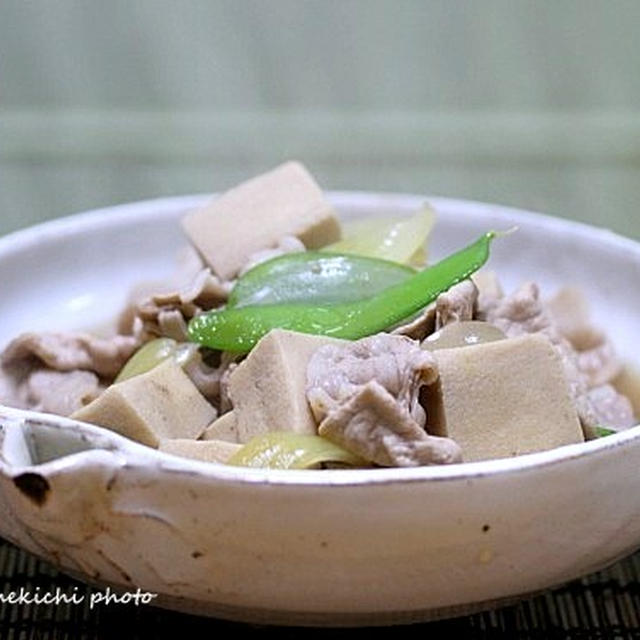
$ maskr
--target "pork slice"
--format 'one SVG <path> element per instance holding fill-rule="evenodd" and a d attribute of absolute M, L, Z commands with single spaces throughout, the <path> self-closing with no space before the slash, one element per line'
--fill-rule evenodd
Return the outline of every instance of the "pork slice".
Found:
<path fill-rule="evenodd" d="M 16 407 L 36 410 L 63 415 L 69 415 L 97 397 L 105 389 L 104 384 L 112 380 L 140 344 L 134 336 L 115 336 L 111 338 L 98 338 L 85 334 L 37 333 L 25 333 L 12 341 L 0 357 L 0 403 Z"/>
<path fill-rule="evenodd" d="M 435 329 L 438 330 L 447 325 L 454 322 L 469 321 L 474 319 L 478 296 L 478 289 L 472 280 L 467 279 L 452 287 L 446 292 L 439 295 L 436 301 L 436 310 Z"/>
<path fill-rule="evenodd" d="M 174 292 L 178 292 L 187 287 L 195 280 L 197 275 L 205 268 L 204 262 L 196 250 L 190 245 L 186 245 L 178 252 L 176 270 L 167 280 L 145 281 L 137 283 L 130 291 L 127 304 L 118 317 L 116 327 L 119 334 L 127 335 L 141 333 L 142 326 L 138 313 L 138 308 L 140 304 L 148 300 L 154 296 Z"/>
<path fill-rule="evenodd" d="M 579 343 L 585 347 L 580 350 L 576 349 L 577 357 L 577 365 L 579 369 L 586 377 L 588 386 L 592 388 L 608 384 L 622 372 L 622 364 L 610 339 L 602 332 L 592 327 L 588 336 L 583 333 Z"/>
<path fill-rule="evenodd" d="M 612 372 L 619 371 L 614 359 L 613 348 L 607 340 L 595 348 L 596 351 L 579 353 L 562 333 L 549 310 L 541 300 L 538 286 L 532 282 L 526 282 L 514 292 L 487 307 L 480 306 L 478 312 L 479 317 L 498 327 L 510 338 L 531 333 L 541 333 L 547 337 L 561 357 L 571 394 L 587 437 L 591 436 L 595 426 L 608 426 L 614 428 L 625 428 L 630 426 L 629 417 L 633 412 L 629 400 L 612 389 L 601 389 L 603 380 L 609 381 Z M 616 410 L 610 410 L 615 404 Z M 603 424 L 604 419 L 610 421 Z"/>
<path fill-rule="evenodd" d="M 103 378 L 114 378 L 140 344 L 139 340 L 132 336 L 115 336 L 111 338 L 98 338 L 84 333 L 25 333 L 11 341 L 0 357 L 0 362 L 5 368 L 10 369 L 30 363 L 43 365 L 57 371 L 69 371 L 80 370 L 91 371 Z"/>
<path fill-rule="evenodd" d="M 590 388 L 608 384 L 622 372 L 622 364 L 611 341 L 605 333 L 593 325 L 590 318 L 589 305 L 587 299 L 582 290 L 576 287 L 564 287 L 555 293 L 545 304 L 558 330 L 570 343 L 578 355 L 577 365 L 580 370 L 587 378 L 587 383 Z"/>
<path fill-rule="evenodd" d="M 612 385 L 604 384 L 590 389 L 587 394 L 591 409 L 594 413 L 590 416 L 591 420 L 589 424 L 591 428 L 598 426 L 608 426 L 618 430 L 622 430 L 634 426 L 636 422 L 632 406 L 627 397 L 619 393 Z"/>
<path fill-rule="evenodd" d="M 377 381 L 371 381 L 356 390 L 347 400 L 328 413 L 319 428 L 319 434 L 365 459 L 381 466 L 415 466 L 454 463 L 462 460 L 460 447 L 451 439 L 427 435 L 403 405 Z"/>
<path fill-rule="evenodd" d="M 427 306 L 421 311 L 415 317 L 390 331 L 394 335 L 401 335 L 419 341 L 421 341 L 434 332 L 436 323 L 436 303 L 434 302 Z"/>
<path fill-rule="evenodd" d="M 231 400 L 229 389 L 230 378 L 232 373 L 238 366 L 239 355 L 225 352 L 222 356 L 221 366 L 222 370 L 220 378 L 220 389 L 219 410 L 221 414 L 225 413 L 233 409 L 233 404 Z"/>
<path fill-rule="evenodd" d="M 206 399 L 223 413 L 231 409 L 227 388 L 229 373 L 235 368 L 238 354 L 227 352 L 210 352 L 214 357 L 212 363 L 210 358 L 204 358 L 202 349 L 193 349 L 182 366 L 183 370 Z"/>
<path fill-rule="evenodd" d="M 207 268 L 199 271 L 190 284 L 180 290 L 152 295 L 138 304 L 135 315 L 139 321 L 136 326 L 135 318 L 133 325 L 137 327 L 136 332 L 142 333 L 144 339 L 151 337 L 165 336 L 181 341 L 187 341 L 187 325 L 189 320 L 200 313 L 222 305 L 227 299 L 232 286 L 232 282 L 223 282 Z"/>
<path fill-rule="evenodd" d="M 29 407 L 27 388 L 24 382 L 28 376 L 32 369 L 32 365 L 25 365 L 21 364 L 10 367 L 0 364 L 0 404 L 12 407 L 25 409 Z"/>
<path fill-rule="evenodd" d="M 453 443 L 430 438 L 424 429 L 426 415 L 419 401 L 420 388 L 436 381 L 438 375 L 435 360 L 430 353 L 421 349 L 418 343 L 406 337 L 387 334 L 380 334 L 342 345 L 329 344 L 319 348 L 311 357 L 307 370 L 307 398 L 321 434 L 367 459 L 382 465 L 402 465 L 435 464 L 459 459 L 459 451 Z"/>
<path fill-rule="evenodd" d="M 436 301 L 428 305 L 416 316 L 410 320 L 394 328 L 391 333 L 395 335 L 402 335 L 416 340 L 421 341 L 442 327 L 453 322 L 472 320 L 475 314 L 478 292 L 476 285 L 470 280 L 465 280 L 451 288 L 437 297 Z"/>
<path fill-rule="evenodd" d="M 307 370 L 307 395 L 315 418 L 320 423 L 330 410 L 334 409 L 349 398 L 363 385 L 374 380 L 390 393 L 405 408 L 421 427 L 425 424 L 425 414 L 418 401 L 419 390 L 425 384 L 432 384 L 437 378 L 437 367 L 433 356 L 419 347 L 418 343 L 405 337 L 381 333 L 344 345 L 326 345 L 318 349 L 311 358 Z"/>
<path fill-rule="evenodd" d="M 484 320 L 498 327 L 509 337 L 514 337 L 530 333 L 545 332 L 552 342 L 558 342 L 562 337 L 552 320 L 551 316 L 545 308 L 540 299 L 539 286 L 533 282 L 525 282 L 511 294 L 501 298 L 493 304 L 487 307 L 479 305 L 478 314 L 479 319 Z"/>
<path fill-rule="evenodd" d="M 88 404 L 99 396 L 105 388 L 101 383 L 97 375 L 93 372 L 77 370 L 71 371 L 55 371 L 48 369 L 38 369 L 31 373 L 25 383 L 27 399 L 27 407 L 31 409 L 64 416 L 68 416 Z"/>

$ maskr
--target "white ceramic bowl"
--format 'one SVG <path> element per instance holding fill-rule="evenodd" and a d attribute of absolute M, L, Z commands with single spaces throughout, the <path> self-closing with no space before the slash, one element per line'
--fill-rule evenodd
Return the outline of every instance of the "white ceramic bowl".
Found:
<path fill-rule="evenodd" d="M 341 471 L 260 471 L 205 464 L 162 454 L 96 427 L 75 427 L 63 419 L 25 421 L 0 408 L 0 535 L 87 581 L 157 592 L 162 606 L 238 620 L 292 624 L 366 624 L 408 622 L 467 612 L 558 584 L 607 565 L 640 545 L 640 427 L 597 441 L 518 458 L 436 468 Z M 84 328 L 107 322 L 123 304 L 130 284 L 170 274 L 182 238 L 177 221 L 183 213 L 204 201 L 198 196 L 126 205 L 53 222 L 0 239 L 0 299 L 2 303 L 0 345 L 24 330 Z M 434 258 L 453 251 L 488 229 L 520 226 L 518 234 L 495 243 L 491 263 L 509 287 L 526 278 L 535 278 L 548 293 L 565 282 L 584 286 L 593 303 L 596 320 L 604 324 L 625 357 L 640 363 L 637 329 L 640 312 L 640 245 L 605 231 L 503 207 L 433 198 L 440 219 L 432 241 Z M 411 213 L 424 199 L 411 195 L 336 193 L 330 196 L 344 217 L 378 215 L 390 211 Z M 38 450 L 34 461 L 26 443 Z"/>

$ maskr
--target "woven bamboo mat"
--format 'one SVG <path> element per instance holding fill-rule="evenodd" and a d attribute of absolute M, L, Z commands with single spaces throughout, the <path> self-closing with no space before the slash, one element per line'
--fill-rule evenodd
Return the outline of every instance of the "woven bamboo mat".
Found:
<path fill-rule="evenodd" d="M 278 638 L 336 638 L 370 637 L 395 638 L 400 637 L 480 639 L 504 638 L 540 640 L 591 639 L 640 640 L 640 552 L 608 569 L 509 607 L 457 619 L 409 626 L 372 629 L 309 629 L 277 628 Z M 171 612 L 152 607 L 120 604 L 88 608 L 90 588 L 60 573 L 53 567 L 5 542 L 0 541 L 0 593 L 18 592 L 22 588 L 33 593 L 38 586 L 42 592 L 53 592 L 58 587 L 62 592 L 86 595 L 82 605 L 22 605 L 0 604 L 0 640 L 100 640 L 114 638 L 133 640 L 151 638 L 176 637 L 176 631 L 183 638 L 218 638 L 240 633 L 264 633 L 267 628 L 239 624 Z"/>

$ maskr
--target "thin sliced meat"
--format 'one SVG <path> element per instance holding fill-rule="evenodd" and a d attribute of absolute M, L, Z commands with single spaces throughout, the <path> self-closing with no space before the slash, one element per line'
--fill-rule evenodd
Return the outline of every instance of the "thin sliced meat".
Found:
<path fill-rule="evenodd" d="M 111 338 L 98 338 L 84 333 L 24 333 L 9 343 L 0 357 L 0 362 L 4 367 L 11 368 L 26 363 L 40 364 L 57 371 L 68 371 L 81 370 L 94 372 L 99 376 L 107 379 L 114 378 L 140 344 L 139 340 L 132 336 L 115 336 Z"/>
<path fill-rule="evenodd" d="M 137 333 L 142 335 L 144 339 L 161 336 L 170 337 L 179 341 L 186 341 L 188 337 L 186 331 L 189 320 L 200 313 L 221 306 L 227 299 L 233 283 L 227 282 L 221 282 L 217 276 L 213 275 L 209 269 L 205 268 L 198 272 L 192 282 L 187 286 L 177 291 L 152 295 L 138 305 L 133 325 Z"/>
<path fill-rule="evenodd" d="M 447 291 L 439 295 L 436 301 L 436 312 L 435 329 L 438 330 L 447 325 L 454 322 L 470 321 L 474 319 L 476 306 L 478 297 L 478 289 L 472 280 L 467 279 L 454 286 Z"/>
<path fill-rule="evenodd" d="M 409 321 L 395 328 L 390 332 L 394 335 L 401 335 L 419 341 L 421 341 L 430 335 L 435 331 L 436 319 L 436 303 L 434 302 L 426 307 L 416 316 Z"/>
<path fill-rule="evenodd" d="M 393 329 L 391 333 L 395 335 L 402 335 L 415 340 L 421 341 L 442 327 L 453 322 L 465 321 L 474 319 L 478 293 L 476 285 L 470 280 L 465 280 L 439 295 L 435 302 L 428 305 L 415 317 Z"/>
<path fill-rule="evenodd" d="M 437 366 L 433 357 L 429 352 L 422 350 L 416 342 L 405 337 L 382 333 L 343 345 L 329 344 L 319 348 L 310 359 L 307 370 L 307 395 L 316 420 L 320 423 L 329 411 L 345 401 L 363 385 L 374 380 L 388 391 L 412 416 L 421 427 L 425 425 L 425 414 L 418 401 L 419 391 L 424 384 L 432 384 L 437 378 Z"/>
<path fill-rule="evenodd" d="M 307 397 L 321 434 L 368 460 L 384 466 L 410 466 L 459 461 L 461 451 L 451 440 L 430 437 L 424 429 L 426 415 L 418 400 L 421 386 L 435 382 L 438 375 L 435 360 L 429 352 L 422 350 L 417 342 L 402 336 L 385 334 L 378 335 L 342 345 L 329 344 L 319 348 L 312 356 L 307 367 Z"/>
<path fill-rule="evenodd" d="M 590 359 L 602 357 L 604 361 L 613 355 L 606 348 L 604 353 L 588 356 L 581 361 L 580 355 L 559 329 L 550 311 L 541 300 L 538 286 L 532 282 L 527 282 L 510 295 L 501 299 L 494 305 L 479 309 L 479 317 L 498 327 L 510 338 L 530 333 L 541 333 L 548 338 L 561 357 L 570 390 L 587 437 L 592 437 L 595 427 L 604 426 L 615 428 L 626 428 L 633 425 L 633 410 L 628 399 L 611 388 L 603 390 L 598 376 L 595 372 L 599 365 L 594 367 Z M 613 422 L 602 423 L 605 419 Z"/>
<path fill-rule="evenodd" d="M 0 357 L 0 403 L 15 407 L 37 410 L 62 415 L 69 415 L 97 397 L 112 380 L 140 344 L 134 336 L 115 336 L 111 338 L 98 338 L 84 334 L 43 333 L 25 333 L 11 342 Z"/>
<path fill-rule="evenodd" d="M 343 403 L 329 412 L 319 426 L 319 434 L 349 450 L 363 458 L 381 466 L 398 466 L 403 467 L 453 463 L 462 461 L 461 449 L 453 440 L 429 435 L 418 424 L 404 407 L 379 383 L 372 381 L 359 388 Z"/>
<path fill-rule="evenodd" d="M 26 382 L 27 407 L 31 409 L 64 416 L 68 416 L 88 404 L 99 396 L 105 388 L 100 382 L 96 374 L 88 371 L 54 371 L 47 369 L 40 369 L 31 373 Z"/>

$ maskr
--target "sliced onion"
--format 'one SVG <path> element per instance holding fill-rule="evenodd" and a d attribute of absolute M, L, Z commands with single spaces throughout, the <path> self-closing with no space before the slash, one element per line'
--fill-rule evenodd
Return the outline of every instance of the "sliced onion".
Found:
<path fill-rule="evenodd" d="M 228 460 L 228 464 L 249 467 L 273 469 L 304 469 L 317 468 L 326 463 L 336 463 L 347 466 L 358 467 L 369 466 L 366 462 L 354 454 L 319 436 L 308 434 L 301 434 L 285 431 L 275 431 L 256 436 L 250 440 Z"/>
<path fill-rule="evenodd" d="M 138 375 L 146 373 L 154 368 L 169 358 L 173 358 L 176 363 L 181 366 L 185 364 L 190 358 L 194 351 L 198 349 L 198 345 L 191 343 L 179 343 L 172 339 L 168 338 L 157 338 L 146 343 L 133 354 L 121 370 L 113 383 L 118 383 Z"/>
<path fill-rule="evenodd" d="M 324 250 L 341 253 L 350 253 L 408 264 L 417 258 L 420 263 L 426 262 L 426 255 L 421 255 L 420 251 L 424 249 L 431 231 L 435 223 L 436 215 L 429 205 L 425 204 L 421 210 L 409 218 L 390 218 L 378 220 L 363 220 L 348 222 L 343 225 L 343 239 L 324 248 Z"/>

